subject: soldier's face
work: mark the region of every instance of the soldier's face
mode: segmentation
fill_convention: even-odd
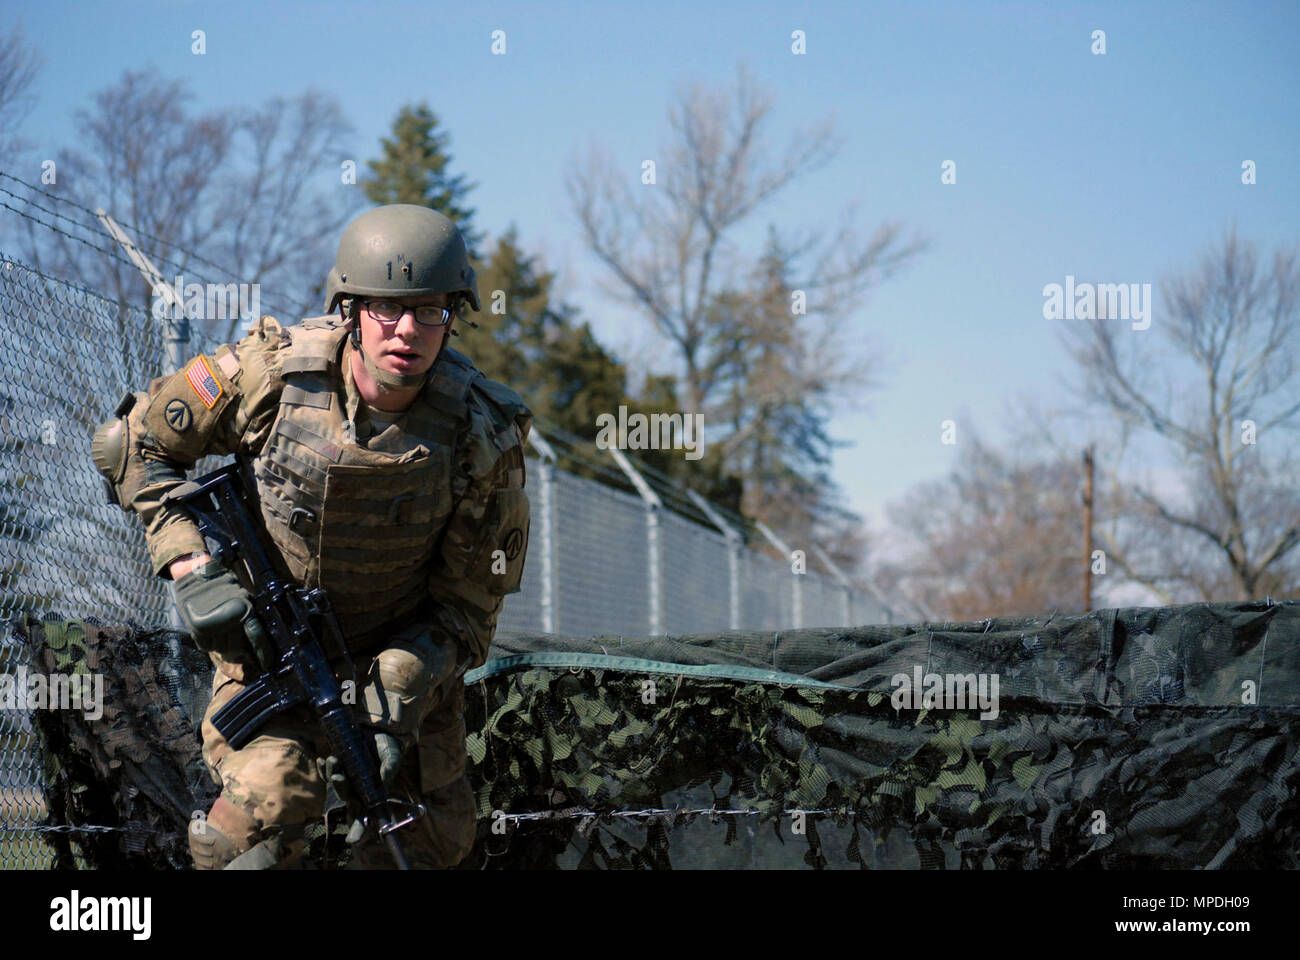
[[[361,325],[362,348],[381,369],[398,374],[420,374],[428,371],[435,361],[454,320],[442,327],[432,327],[417,322],[412,311],[405,311],[399,319],[389,322],[376,319],[366,308],[363,301],[357,320]],[[440,294],[426,297],[389,298],[412,308],[425,305],[447,306],[447,295]]]

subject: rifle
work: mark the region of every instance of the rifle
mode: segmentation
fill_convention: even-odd
[[[274,569],[250,513],[244,477],[235,463],[170,490],[163,502],[179,504],[193,516],[202,534],[218,545],[212,557],[231,568],[248,591],[266,639],[253,647],[263,672],[211,718],[214,726],[236,750],[244,746],[269,719],[306,703],[321,723],[332,754],[337,758],[353,794],[360,799],[365,824],[375,823],[399,870],[410,868],[395,832],[425,813],[424,805],[407,803],[391,797],[379,774],[379,761],[372,742],[361,735],[349,707],[343,703],[340,684],[331,670],[321,640],[323,629],[334,640],[334,649],[345,649],[342,635],[325,590],[301,588],[281,578]]]

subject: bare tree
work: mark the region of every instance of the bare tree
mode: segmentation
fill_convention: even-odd
[[[101,92],[77,116],[85,135],[76,147],[59,151],[56,193],[90,209],[101,207],[132,228],[133,241],[152,258],[166,281],[259,284],[263,311],[305,312],[318,305],[321,263],[327,263],[340,226],[363,200],[356,188],[342,185],[339,170],[351,130],[333,100],[312,91],[291,99],[277,98],[239,118],[221,110],[193,116],[185,108],[191,96],[182,80],[166,80],[153,72],[128,72],[118,84]],[[95,222],[77,234],[101,251],[27,222],[27,254],[44,273],[73,278],[124,303],[150,308],[153,298],[149,287]],[[238,316],[205,320],[199,330],[215,338],[234,339],[239,322]]]
[[[1162,283],[1163,311],[1152,318],[1152,330],[1133,330],[1129,323],[1105,318],[1072,321],[1063,333],[1083,379],[1083,395],[1119,429],[1119,443],[1113,436],[1101,512],[1113,518],[1101,535],[1110,563],[1168,603],[1184,600],[1242,600],[1294,593],[1300,586],[1300,490],[1296,487],[1300,396],[1296,375],[1298,267],[1296,247],[1279,251],[1263,265],[1254,248],[1229,229],[1219,246],[1204,255],[1198,268]]]
[[[812,233],[768,247],[763,259],[742,253],[736,236],[764,205],[802,176],[822,167],[837,150],[828,123],[796,134],[784,151],[774,155],[763,142],[773,106],[742,66],[730,97],[695,86],[680,94],[668,113],[670,136],[656,166],[655,186],[633,186],[607,155],[595,149],[575,170],[566,187],[588,248],[606,268],[611,292],[637,308],[669,346],[682,383],[679,393],[688,410],[705,414],[707,424],[726,424],[730,431],[711,440],[713,452],[728,459],[731,470],[754,481],[754,464],[770,453],[774,472],[786,467],[809,488],[823,487],[827,480],[762,444],[763,428],[780,411],[824,422],[826,405],[858,392],[870,378],[870,366],[845,345],[844,326],[868,290],[906,263],[923,247],[919,242],[902,243],[899,225],[884,224],[864,243],[855,238],[850,210],[833,236]],[[759,517],[779,511],[778,501],[762,494],[746,508]],[[777,351],[786,352],[784,362],[772,362]]]
[[[41,67],[41,56],[27,44],[19,28],[6,35],[0,35],[0,167],[6,167],[28,145],[19,139],[18,130],[36,102],[29,91]]]
[[[119,83],[94,95],[90,107],[79,109],[76,116],[82,135],[76,146],[57,151],[56,180],[47,190],[90,209],[104,208],[119,221],[135,227],[135,242],[152,257],[164,275],[188,262],[180,247],[198,248],[207,240],[195,215],[199,201],[211,190],[228,150],[234,123],[221,112],[190,118],[184,107],[191,97],[180,80],[165,81],[151,72],[127,72]],[[126,304],[150,308],[150,287],[94,221],[80,230],[64,226],[64,230],[95,245],[91,247],[61,234],[46,232],[28,220],[27,255],[41,272],[71,279]]]
[[[324,270],[332,262],[342,226],[367,202],[361,191],[341,179],[341,165],[348,160],[356,160],[351,128],[332,97],[312,90],[292,98],[276,97],[238,122],[235,132],[250,144],[245,163],[223,178],[224,193],[212,212],[214,238],[212,259],[231,264],[237,276],[259,282],[296,315],[314,315],[323,309]],[[235,336],[233,320],[225,339]]]
[[[1083,565],[1079,500],[1081,477],[1078,461],[1023,452],[1018,455],[996,451],[978,437],[967,436],[953,471],[945,478],[916,485],[890,512],[892,523],[907,539],[891,552],[902,557],[878,565],[872,576],[886,592],[932,617],[957,620],[1078,610]]]

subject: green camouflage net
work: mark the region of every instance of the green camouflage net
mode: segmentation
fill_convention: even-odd
[[[1082,868],[1086,869],[1295,868],[1300,857],[1296,796],[1300,775],[1293,721],[1300,706],[1300,602],[1267,602],[1098,611],[1086,616],[650,639],[499,636],[488,664],[467,676],[468,745],[480,816],[478,841],[465,868]],[[214,788],[203,774],[193,729],[209,677],[206,660],[167,648],[177,635],[86,628],[86,647],[53,640],[88,660],[96,644],[113,646],[98,662],[114,679],[123,707],[104,728],[53,712],[40,725],[61,783],[51,817],[117,817],[116,824],[142,831],[97,835],[94,865],[185,865],[183,828],[191,810],[208,808]],[[894,709],[895,675],[996,675],[998,716],[982,719],[980,706]],[[76,625],[28,622],[26,636],[36,651]],[[155,650],[169,666],[150,669],[140,651]],[[127,721],[154,712],[172,720]]]
[[[85,709],[31,710],[42,747],[45,801],[50,825],[111,827],[103,831],[46,833],[57,869],[72,869],[77,854],[92,868],[181,867],[190,863],[184,828],[194,810],[207,811],[218,794],[201,761],[197,731],[212,680],[209,659],[193,648],[185,635],[174,631],[144,631],[134,627],[107,627],[88,621],[35,620],[29,616],[10,622],[17,639],[26,643],[31,671],[46,674],[102,674],[102,714],[93,720]]]

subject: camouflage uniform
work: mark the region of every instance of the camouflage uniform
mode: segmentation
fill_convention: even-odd
[[[262,519],[282,571],[301,584],[326,588],[348,645],[335,664],[340,680],[354,679],[359,723],[394,734],[406,749],[393,794],[425,803],[430,813],[402,833],[412,866],[452,866],[468,853],[474,837],[473,799],[466,773],[462,670],[484,663],[504,595],[517,591],[526,552],[529,516],[522,449],[533,417],[514,390],[484,378],[463,354],[444,346],[416,402],[390,425],[366,407],[353,381],[346,322],[328,315],[285,328],[264,316],[242,341],[194,359],[178,374],[155,380],[125,415],[128,453],[118,488],[121,504],[143,518],[154,571],[166,577],[170,562],[207,547],[190,519],[159,502],[184,477],[182,470],[206,454],[236,454],[255,478]],[[202,727],[204,760],[222,792],[208,819],[241,852],[257,847],[247,866],[291,865],[301,854],[303,826],[321,816],[325,801],[324,742],[307,708],[276,717],[240,750],[233,750],[211,725],[211,718],[258,670],[251,655],[229,659],[216,653],[213,698]],[[360,865],[390,866],[381,844],[367,840],[353,854]],[[197,866],[220,865],[230,859],[204,847],[204,830],[190,839]]]

